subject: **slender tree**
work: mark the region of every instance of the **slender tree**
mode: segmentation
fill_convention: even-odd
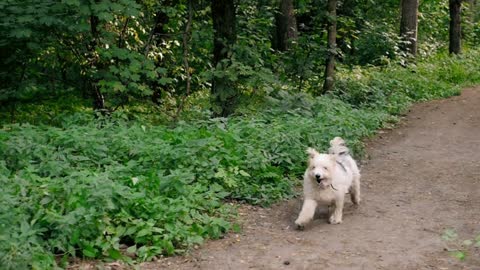
[[[280,0],[278,13],[275,16],[276,29],[273,42],[274,48],[280,51],[284,51],[288,50],[291,45],[291,41],[298,38],[297,24],[295,15],[294,10],[293,0]]]
[[[324,94],[333,89],[335,78],[335,69],[336,47],[336,19],[337,21],[336,14],[336,8],[337,0],[328,0],[327,6],[328,16],[328,44],[326,64],[325,71],[325,80],[323,86],[321,94]]]
[[[89,19],[90,24],[91,40],[88,47],[89,53],[89,59],[90,69],[93,70],[98,69],[98,65],[99,61],[98,57],[95,52],[98,45],[99,39],[99,25],[100,21],[98,17],[92,13]],[[98,83],[98,79],[90,77],[88,80],[88,84],[91,94],[93,98],[93,107],[94,109],[103,113],[106,113],[105,98],[99,87]]]
[[[237,94],[233,84],[225,76],[221,76],[219,71],[227,69],[230,64],[230,58],[236,39],[236,15],[234,3],[234,0],[212,0],[211,4],[211,8],[213,23],[214,34],[213,65],[217,71],[212,80],[211,94],[212,93],[215,116],[227,116],[233,113],[236,104]]]
[[[166,0],[161,2],[161,5],[155,13],[154,21],[153,22],[153,26],[151,30],[144,50],[144,53],[147,57],[153,45],[158,48],[164,49],[167,46],[170,36],[165,27],[168,23],[169,19],[168,15],[165,10],[168,8],[173,8],[174,6],[171,0]],[[161,99],[162,91],[166,90],[162,85],[157,82],[153,82],[151,86],[153,93],[151,97],[152,101],[159,106],[161,103]],[[166,64],[164,58],[160,58],[155,60],[155,66],[158,68],[165,68]]]
[[[188,17],[187,21],[183,35],[182,43],[183,49],[183,59],[185,74],[186,83],[185,90],[185,94],[182,98],[177,109],[175,116],[175,120],[178,120],[180,114],[184,106],[186,98],[190,95],[191,87],[191,79],[189,57],[190,51],[189,42],[191,37],[193,18],[193,0],[188,0],[188,6],[187,11]]]
[[[461,52],[461,0],[449,0],[450,21],[449,38],[449,54],[460,54]]]
[[[409,53],[411,56],[415,57],[417,52],[417,41],[418,19],[418,12],[419,0],[401,0],[401,16],[400,31],[400,35],[403,41],[401,48],[405,52]]]

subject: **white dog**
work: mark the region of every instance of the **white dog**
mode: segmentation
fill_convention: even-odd
[[[330,141],[330,147],[328,153],[336,156],[336,160],[347,169],[352,171],[353,177],[352,181],[352,185],[349,190],[351,195],[351,199],[353,203],[358,205],[360,202],[360,179],[361,175],[357,164],[350,154],[350,151],[345,142],[341,137],[336,137]]]
[[[352,203],[359,204],[360,200],[360,174],[357,166],[355,162],[348,153],[348,149],[342,139],[337,137],[331,141],[330,154],[321,154],[311,148],[306,149],[309,155],[308,166],[305,172],[304,177],[304,202],[300,213],[295,223],[300,229],[313,219],[316,208],[318,204],[322,204],[335,207],[329,219],[330,224],[338,224],[342,222],[343,209],[345,194],[351,192]]]

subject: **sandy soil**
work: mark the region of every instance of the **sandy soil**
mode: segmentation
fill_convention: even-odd
[[[342,225],[331,225],[326,222],[326,210],[321,208],[313,223],[303,231],[295,230],[293,224],[301,206],[301,197],[265,209],[248,206],[241,207],[240,216],[243,221],[243,231],[239,234],[230,234],[223,239],[209,242],[185,256],[161,259],[157,261],[141,264],[142,269],[354,269],[480,269],[480,247],[461,247],[462,241],[480,236],[480,88],[464,90],[462,96],[415,105],[398,126],[394,130],[382,131],[367,143],[368,158],[361,167],[362,175],[362,204],[357,209],[348,201]],[[467,259],[462,261],[451,256],[450,251],[456,249],[467,249]],[[448,242],[441,239],[446,229],[454,229],[458,235],[457,239]]]

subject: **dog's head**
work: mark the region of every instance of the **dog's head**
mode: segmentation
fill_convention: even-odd
[[[308,163],[307,174],[310,179],[315,180],[319,184],[321,188],[326,188],[332,183],[331,176],[336,164],[336,160],[334,156],[329,154],[319,154],[316,150],[312,148],[308,148],[307,153],[309,154]]]

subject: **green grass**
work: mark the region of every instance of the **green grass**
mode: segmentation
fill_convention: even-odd
[[[274,202],[294,196],[294,186],[298,185],[304,169],[306,147],[312,146],[325,151],[329,140],[335,136],[344,136],[359,158],[362,148],[362,140],[405,111],[412,102],[446,97],[458,94],[461,86],[480,83],[478,52],[472,51],[460,57],[451,58],[442,55],[408,68],[390,67],[382,70],[374,68],[341,72],[335,93],[327,96],[314,98],[307,94],[278,91],[271,95],[257,112],[229,118],[180,122],[174,127],[158,126],[142,120],[130,121],[118,116],[111,119],[96,119],[82,112],[61,117],[54,115],[55,126],[40,124],[6,124],[0,131],[0,202],[0,269],[48,269],[65,266],[71,256],[131,260],[126,254],[134,254],[137,260],[147,260],[159,254],[169,255],[183,252],[190,247],[209,238],[218,238],[227,231],[239,228],[234,223],[235,210],[227,202],[232,200],[267,206]]]

